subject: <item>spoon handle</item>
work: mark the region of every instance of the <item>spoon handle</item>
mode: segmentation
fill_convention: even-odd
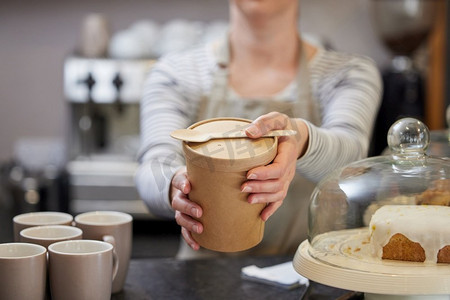
[[[209,133],[199,132],[195,130],[185,129],[180,129],[172,132],[171,135],[174,138],[185,141],[190,142],[205,142],[211,139],[238,138],[248,138],[244,131],[245,130],[240,130],[236,131],[223,133],[219,132],[211,132]],[[284,136],[295,135],[297,132],[294,130],[273,130],[262,136],[263,137],[269,137]]]
[[[209,138],[212,139],[233,138],[249,138],[246,134],[244,130],[241,130],[230,133],[209,133]],[[297,132],[294,130],[274,130],[268,132],[262,136],[260,137],[269,137],[288,136],[295,135]]]
[[[269,132],[262,136],[264,137],[268,137],[285,136],[289,136],[294,135],[298,132],[294,130],[274,130]]]

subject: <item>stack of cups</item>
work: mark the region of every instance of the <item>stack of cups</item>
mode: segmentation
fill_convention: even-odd
[[[122,291],[125,281],[131,254],[132,236],[132,217],[126,213],[110,211],[98,211],[84,213],[76,216],[75,221],[72,215],[59,212],[41,212],[22,214],[13,218],[13,223],[15,243],[0,244],[0,299],[45,299],[46,295],[51,294],[51,299],[110,299],[112,293]]]

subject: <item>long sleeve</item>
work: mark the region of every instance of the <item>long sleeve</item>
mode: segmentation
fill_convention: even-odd
[[[322,83],[316,85],[316,94],[320,101],[322,116],[322,123],[319,127],[307,122],[309,133],[309,147],[304,156],[298,160],[297,169],[302,175],[316,182],[320,180],[330,171],[349,163],[366,157],[368,152],[369,144],[375,118],[381,101],[382,83],[379,71],[371,60],[359,57],[349,60],[342,55],[335,53],[330,53],[327,58],[322,59],[314,65],[312,72],[312,79]]]
[[[198,103],[203,94],[204,81],[201,81],[197,74],[206,73],[210,65],[205,58],[209,57],[203,48],[187,54],[174,54],[163,58],[154,65],[144,85],[140,116],[141,148],[139,160],[140,166],[135,177],[136,185],[141,196],[148,206],[151,213],[160,217],[173,218],[174,214],[169,201],[169,189],[173,175],[185,164],[184,157],[182,151],[181,142],[170,137],[170,133],[174,130],[187,127],[194,122]]]

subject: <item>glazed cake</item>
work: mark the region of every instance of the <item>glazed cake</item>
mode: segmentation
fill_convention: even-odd
[[[450,263],[450,207],[446,206],[432,205],[385,205],[376,211],[372,217],[369,225],[370,235],[370,245],[372,250],[372,254],[382,259],[402,260],[403,261]]]

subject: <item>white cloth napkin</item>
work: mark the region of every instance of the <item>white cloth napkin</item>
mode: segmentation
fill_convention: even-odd
[[[260,268],[254,265],[246,266],[241,269],[241,274],[242,278],[254,281],[261,282],[290,289],[304,285],[309,286],[309,280],[296,272],[291,261],[280,264],[262,268]]]

